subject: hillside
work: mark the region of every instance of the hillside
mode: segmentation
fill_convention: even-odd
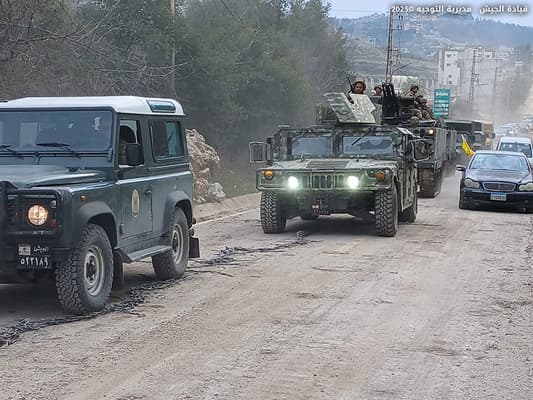
[[[403,21],[403,31],[395,34],[395,44],[410,54],[426,57],[435,55],[439,48],[443,45],[461,45],[465,44],[494,47],[512,47],[533,46],[533,28],[481,19],[475,19],[472,15],[460,16],[445,15],[434,17],[422,17],[418,15],[405,15]],[[355,19],[343,19],[331,18],[330,21],[335,27],[339,27],[351,37],[375,42],[377,47],[386,47],[387,39],[388,15],[384,14],[374,14],[366,17]]]
[[[486,20],[474,19],[471,15],[461,16],[442,15],[438,17],[422,17],[415,15],[404,16],[402,30],[394,33],[394,46],[401,49],[398,74],[416,76],[431,79],[435,79],[437,75],[438,51],[442,46],[456,46],[467,45],[484,46],[492,48],[510,47],[522,47],[529,48],[533,43],[533,28],[526,27]],[[388,19],[388,14],[374,14],[363,18],[349,19],[330,18],[330,22],[334,27],[339,28],[349,36],[348,58],[355,73],[362,75],[384,75],[386,54]]]

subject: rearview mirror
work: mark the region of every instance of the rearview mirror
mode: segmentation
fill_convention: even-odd
[[[262,142],[249,142],[250,162],[255,163],[270,162],[272,159],[272,149],[271,144]]]
[[[456,165],[456,171],[463,172],[467,171],[466,170],[466,166],[462,165]]]

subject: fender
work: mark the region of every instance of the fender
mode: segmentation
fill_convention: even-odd
[[[193,219],[192,204],[190,197],[183,191],[178,190],[172,192],[168,194],[165,203],[165,209],[163,215],[164,221],[170,221],[175,208],[177,204],[181,202],[185,203],[184,211],[186,215],[190,226],[192,226]]]
[[[101,216],[100,224],[107,232],[111,243],[114,248],[117,244],[118,233],[117,230],[116,215],[106,203],[101,201],[95,201],[90,203],[85,204],[75,211],[71,225],[73,229],[69,234],[69,241],[72,243],[77,243],[81,236],[83,228],[92,218]]]

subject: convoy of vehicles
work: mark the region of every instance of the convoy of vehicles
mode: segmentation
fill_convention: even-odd
[[[189,257],[199,257],[198,239],[193,237],[193,184],[182,120],[184,115],[181,105],[174,100],[144,98],[129,96],[108,97],[26,98],[0,103],[0,215],[3,227],[0,237],[0,282],[34,281],[49,276],[55,278],[59,300],[65,311],[80,314],[101,310],[109,298],[113,282],[117,285],[121,284],[123,264],[151,257],[155,274],[161,279],[179,278],[184,274]]]
[[[0,104],[0,169],[3,173],[0,185],[0,214],[4,228],[0,238],[0,282],[35,281],[47,276],[54,277],[60,302],[66,311],[79,314],[97,311],[105,307],[113,285],[120,286],[123,278],[123,264],[151,257],[156,276],[161,279],[179,278],[184,274],[189,257],[199,257],[199,242],[193,235],[193,185],[182,122],[184,114],[180,104],[173,100],[120,96],[106,97],[46,98],[24,98]],[[282,233],[287,220],[298,216],[307,221],[329,214],[373,215],[378,236],[395,236],[400,221],[415,222],[419,196],[434,197],[440,192],[443,177],[454,174],[459,144],[467,139],[477,151],[467,166],[456,167],[462,172],[460,208],[466,208],[496,201],[506,205],[530,207],[533,185],[530,165],[525,157],[533,159],[531,139],[501,137],[497,148],[506,152],[487,152],[482,149],[491,147],[494,129],[491,123],[463,120],[413,121],[412,106],[413,98],[397,96],[389,83],[381,97],[336,93],[325,93],[327,105],[318,108],[317,125],[301,128],[282,127],[264,143],[250,143],[251,161],[267,163],[256,173],[256,186],[261,193],[260,214],[264,233]],[[500,172],[491,169],[501,158],[506,162]],[[526,155],[511,153],[506,150],[520,151]]]
[[[256,162],[266,162],[267,166],[257,170],[257,189],[261,191],[261,222],[264,233],[279,233],[285,230],[287,220],[298,216],[304,219],[312,219],[322,215],[345,213],[353,215],[374,213],[376,233],[381,236],[394,236],[398,229],[398,221],[415,222],[417,210],[417,167],[416,163],[429,158],[430,142],[397,123],[400,114],[399,101],[391,91],[384,90],[383,104],[391,104],[393,109],[384,106],[381,124],[377,123],[372,113],[375,107],[366,95],[351,95],[353,106],[343,93],[329,93],[325,95],[328,107],[320,109],[319,125],[303,128],[281,127],[275,135],[264,143],[251,143],[251,161]]]

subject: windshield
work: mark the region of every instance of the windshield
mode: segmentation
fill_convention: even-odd
[[[42,144],[58,143],[66,145],[73,150],[84,151],[92,151],[109,149],[111,142],[112,111],[68,111],[62,110],[60,111],[0,111],[0,145],[20,151],[60,151],[57,146],[43,146]]]
[[[290,153],[294,159],[302,156],[324,158],[333,156],[333,148],[331,136],[313,136],[311,137],[298,137],[290,139]]]
[[[527,143],[505,142],[501,143],[500,144],[499,150],[506,151],[510,151],[521,152],[527,156],[528,158],[532,158],[532,151],[531,144]]]
[[[388,136],[344,136],[342,143],[342,153],[345,155],[355,155],[359,156],[376,155],[394,155],[392,138]]]
[[[527,160],[522,156],[516,156],[501,154],[503,155],[493,154],[476,154],[470,166],[470,169],[504,170],[519,171],[529,171]]]

